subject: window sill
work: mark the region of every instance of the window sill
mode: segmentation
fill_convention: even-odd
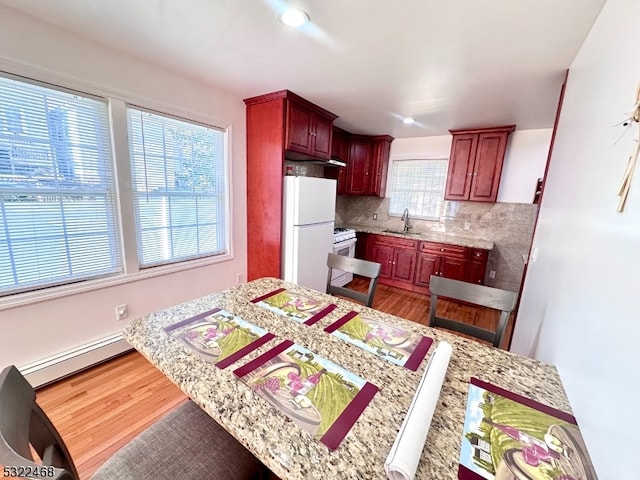
[[[229,261],[235,258],[228,252],[227,254],[186,261],[179,263],[148,268],[134,273],[124,273],[106,278],[79,282],[75,284],[53,287],[40,290],[10,295],[0,300],[0,311],[70,296],[139,281],[192,269],[204,267]]]

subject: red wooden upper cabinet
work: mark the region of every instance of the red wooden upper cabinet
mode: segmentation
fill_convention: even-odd
[[[344,130],[334,126],[333,131],[331,145],[331,159],[341,161],[347,164],[349,160],[350,137],[350,133]],[[325,167],[325,177],[332,178],[337,180],[337,194],[340,195],[345,194],[346,190],[347,176],[347,167],[342,167],[333,166],[329,167]]]
[[[336,116],[313,104],[293,95],[289,91],[287,106],[287,118],[285,134],[285,148],[288,153],[287,157],[294,159],[320,159],[329,160],[331,156],[331,147],[333,123]]]
[[[496,202],[507,142],[509,134],[515,130],[515,125],[491,128],[454,130],[449,131],[453,135],[445,195],[445,200],[462,200],[492,202]]]
[[[361,135],[351,135],[346,181],[346,188],[345,193],[349,195],[364,195],[384,197],[388,167],[390,148],[393,137],[386,135],[375,136]]]

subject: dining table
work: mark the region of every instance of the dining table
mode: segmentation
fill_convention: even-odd
[[[456,480],[470,378],[477,378],[567,413],[572,412],[556,367],[442,330],[433,328],[346,300],[275,278],[260,278],[134,319],[124,329],[124,338],[129,343],[281,479],[386,479],[385,462],[411,405],[430,358],[439,343],[445,342],[451,345],[451,355],[415,475],[416,479]],[[371,383],[378,389],[336,448],[330,449],[268,401],[235,373],[237,369],[263,355],[284,340],[289,340],[336,364]],[[221,366],[209,360],[170,333],[173,326],[216,309],[231,313],[271,333],[259,346],[238,359]],[[324,331],[329,326],[350,312],[357,312],[390,325],[433,339],[433,343],[419,364],[412,369],[398,365]],[[282,289],[296,292],[331,306],[317,322],[311,325],[293,320],[257,304],[255,300]]]

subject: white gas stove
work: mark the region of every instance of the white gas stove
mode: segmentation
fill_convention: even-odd
[[[356,233],[354,229],[345,228],[341,227],[335,227],[334,230],[334,237],[333,241],[334,245],[344,243],[356,239]]]
[[[355,230],[341,227],[334,228],[333,253],[351,258],[355,257],[356,234]],[[353,280],[353,275],[354,274],[338,270],[333,270],[331,284],[338,286],[344,286]]]

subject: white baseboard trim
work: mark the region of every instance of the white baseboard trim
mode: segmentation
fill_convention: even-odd
[[[49,357],[19,368],[20,371],[34,388],[43,386],[104,361],[132,349],[131,345],[124,340],[121,333],[119,333],[65,352]]]

